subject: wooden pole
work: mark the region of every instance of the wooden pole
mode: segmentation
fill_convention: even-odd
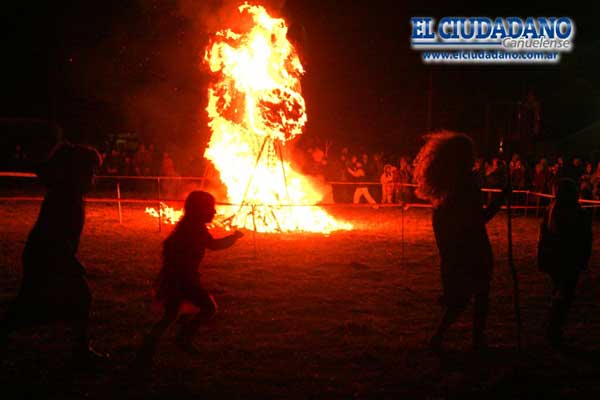
[[[257,230],[255,216],[255,210],[256,206],[253,204],[251,207],[252,212],[253,230],[253,240],[254,250],[254,254],[255,260],[257,257],[257,253],[256,234]]]

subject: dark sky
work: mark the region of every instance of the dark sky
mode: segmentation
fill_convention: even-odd
[[[545,6],[491,7],[457,5],[450,2],[330,1],[271,0],[291,24],[291,34],[300,40],[301,51],[307,72],[302,81],[309,119],[305,136],[333,139],[337,143],[374,148],[399,148],[398,152],[412,150],[426,127],[428,87],[432,87],[432,127],[456,129],[481,137],[485,132],[486,106],[500,119],[506,104],[514,104],[532,88],[542,104],[543,134],[548,138],[566,135],[587,126],[600,117],[600,85],[598,74],[600,35],[591,11]],[[175,142],[201,146],[208,136],[204,109],[208,76],[200,66],[200,58],[219,5],[218,1],[168,0],[57,1],[49,8],[38,8],[32,3],[19,6],[5,13],[5,27],[8,31],[3,36],[3,96],[0,117],[54,119],[71,139],[94,143],[107,133],[136,132],[144,139],[162,143]],[[576,22],[575,50],[556,65],[450,66],[426,66],[409,46],[409,18],[414,15],[516,16],[568,15]]]

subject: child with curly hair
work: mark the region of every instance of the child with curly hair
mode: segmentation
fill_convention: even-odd
[[[473,172],[474,162],[474,153],[471,139],[463,134],[446,131],[428,135],[427,141],[417,156],[414,178],[417,186],[416,195],[433,203],[433,229],[441,261],[441,273],[443,292],[441,302],[444,307],[444,313],[430,342],[431,349],[438,352],[448,329],[466,307],[472,298],[474,299],[473,334],[472,340],[474,349],[479,350],[486,347],[484,330],[488,312],[489,298],[493,264],[493,254],[485,225],[499,209],[503,199],[500,195],[487,208],[483,208],[477,178]]]
[[[94,175],[101,164],[100,155],[95,149],[81,145],[61,144],[53,150],[48,160],[42,164],[37,173],[47,190],[36,222],[28,237],[22,256],[23,274],[21,286],[17,297],[9,308],[5,319],[0,326],[0,341],[7,339],[8,335],[24,327],[39,326],[54,322],[63,321],[72,325],[75,338],[74,343],[74,359],[86,364],[106,357],[95,352],[88,344],[88,323],[92,296],[85,278],[85,269],[76,256],[85,219],[84,197],[92,185]]]

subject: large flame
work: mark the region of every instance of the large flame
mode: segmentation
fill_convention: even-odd
[[[228,29],[217,32],[211,39],[203,58],[215,79],[208,89],[208,113],[212,135],[204,156],[213,163],[227,189],[228,200],[236,207],[219,209],[219,214],[226,214],[225,225],[265,232],[284,232],[295,231],[326,232],[353,228],[350,224],[338,222],[319,207],[313,206],[323,199],[323,193],[306,177],[295,171],[285,157],[285,143],[301,134],[307,119],[304,100],[301,94],[300,78],[304,71],[294,47],[287,39],[287,26],[283,19],[271,17],[263,7],[245,4],[238,7],[241,21],[246,22],[242,33]]]
[[[217,32],[206,51],[205,61],[217,80],[209,88],[208,112],[212,136],[204,156],[213,162],[227,188],[228,200],[241,206],[232,217],[232,224],[263,232],[280,231],[302,231],[327,232],[338,229],[349,229],[349,225],[339,223],[320,208],[310,206],[322,200],[323,194],[305,177],[294,170],[284,157],[285,142],[301,134],[307,119],[304,100],[300,92],[300,78],[304,71],[295,49],[286,37],[287,27],[283,19],[271,17],[263,7],[244,4],[238,8],[242,17],[251,18],[252,24],[247,32],[237,33],[228,29]]]

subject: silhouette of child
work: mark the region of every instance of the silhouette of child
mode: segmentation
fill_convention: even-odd
[[[432,224],[441,261],[441,273],[443,292],[441,302],[444,307],[444,313],[430,342],[431,348],[435,351],[439,351],[444,337],[452,324],[469,303],[470,299],[474,297],[473,338],[473,347],[477,350],[485,348],[485,337],[484,332],[488,311],[490,283],[492,277],[493,255],[485,225],[499,209],[504,197],[500,196],[486,208],[483,208],[476,175],[473,171],[474,158],[472,141],[467,135],[443,131],[428,136],[428,140],[417,156],[415,180],[418,185],[416,193],[419,197],[431,201],[434,206]]]
[[[553,285],[553,300],[549,314],[546,338],[549,343],[555,346],[562,344],[563,338],[563,328],[566,322],[569,309],[574,299],[578,278],[581,271],[585,270],[591,256],[592,240],[591,217],[578,203],[577,183],[570,179],[563,178],[558,180],[554,186],[555,198],[552,202],[541,224],[538,245],[538,262],[540,269],[549,274]]]
[[[387,163],[384,167],[384,171],[381,175],[380,180],[382,187],[382,204],[391,204],[393,201],[394,183],[394,179],[395,167]]]
[[[190,193],[186,199],[184,208],[186,213],[163,243],[163,264],[155,284],[157,298],[164,306],[164,314],[161,320],[157,322],[146,337],[137,357],[138,365],[143,366],[152,359],[161,338],[169,327],[177,320],[181,308],[184,302],[189,302],[200,309],[192,318],[185,321],[176,336],[176,343],[184,350],[191,353],[198,353],[192,342],[193,338],[199,327],[213,317],[217,310],[217,306],[213,298],[201,284],[198,268],[204,256],[205,249],[220,250],[231,247],[243,234],[239,231],[220,239],[214,239],[204,224],[211,222],[216,212],[215,207],[215,198],[210,194],[203,191],[195,191]]]
[[[76,257],[85,217],[84,208],[84,196],[90,189],[95,171],[100,167],[101,159],[96,149],[79,145],[61,144],[54,149],[49,158],[39,169],[38,176],[46,187],[47,191],[36,222],[28,237],[22,256],[23,270],[22,282],[17,298],[10,306],[0,329],[0,340],[7,338],[9,334],[21,328],[41,325],[58,321],[64,321],[72,324],[75,338],[74,345],[74,356],[77,361],[88,362],[102,357],[88,345],[88,321],[92,297],[85,278],[85,269]]]

